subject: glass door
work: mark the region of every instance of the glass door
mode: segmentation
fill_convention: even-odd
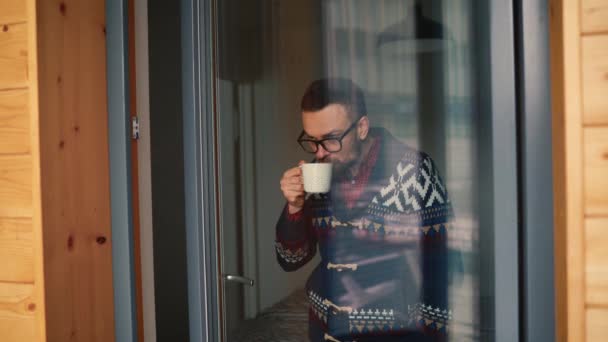
[[[443,0],[223,0],[193,8],[201,13],[198,47],[202,62],[190,72],[203,93],[201,102],[192,101],[201,113],[191,132],[200,144],[185,151],[195,156],[200,179],[188,197],[202,208],[202,215],[187,218],[204,228],[188,242],[205,251],[191,256],[192,260],[205,260],[208,277],[191,273],[200,286],[190,291],[191,299],[202,303],[191,316],[206,317],[204,326],[193,332],[211,341],[514,341],[519,338],[518,249],[517,175],[512,8],[501,1]]]

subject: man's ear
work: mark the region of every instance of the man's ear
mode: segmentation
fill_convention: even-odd
[[[362,116],[359,120],[357,127],[357,134],[360,140],[362,141],[366,139],[368,135],[370,126],[369,125],[369,120],[367,116]]]

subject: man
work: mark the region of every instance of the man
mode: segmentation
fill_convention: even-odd
[[[309,337],[311,341],[445,341],[451,313],[447,310],[447,232],[452,209],[445,188],[430,157],[403,144],[382,128],[371,128],[362,91],[352,81],[344,79],[324,79],[313,82],[307,89],[301,101],[303,132],[297,140],[303,148],[314,155],[314,162],[333,163],[333,177],[329,194],[306,195],[303,188],[301,169],[297,166],[286,171],[279,184],[287,203],[276,226],[276,248],[278,262],[285,271],[295,271],[311,260],[319,247],[321,261],[309,278],[306,285],[309,302]]]

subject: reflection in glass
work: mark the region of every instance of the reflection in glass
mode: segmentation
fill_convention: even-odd
[[[225,328],[229,341],[366,341],[403,340],[480,341],[482,303],[492,303],[492,293],[480,293],[480,284],[490,281],[480,276],[478,188],[477,131],[474,9],[471,0],[326,0],[228,0],[218,2],[218,57],[217,104],[222,176],[220,182],[223,270],[257,279],[257,289],[226,283],[224,291]],[[330,193],[302,193],[300,161],[333,163]]]

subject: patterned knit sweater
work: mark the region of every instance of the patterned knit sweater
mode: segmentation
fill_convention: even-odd
[[[311,260],[318,249],[322,260],[309,277],[306,286],[309,302],[309,336],[311,341],[445,341],[451,314],[447,306],[447,234],[450,228],[452,212],[446,189],[431,158],[424,153],[408,147],[382,129],[372,129],[369,135],[380,144],[365,186],[354,201],[349,193],[340,186],[332,186],[332,191],[328,194],[310,196],[306,201],[301,215],[294,219],[283,210],[276,227],[276,249],[278,262],[285,271],[297,270]]]

